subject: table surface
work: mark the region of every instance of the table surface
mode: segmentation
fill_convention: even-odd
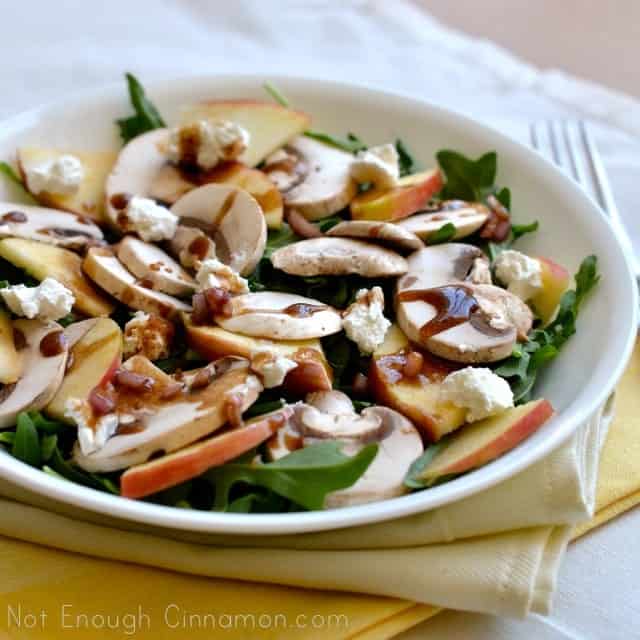
[[[402,1],[344,0],[338,3],[327,0],[237,0],[225,3],[200,0],[145,0],[102,3],[68,0],[63,3],[22,0],[0,22],[0,37],[5,55],[0,118],[78,90],[120,80],[127,69],[146,79],[196,73],[240,71],[282,73],[364,82],[395,89],[433,100],[487,122],[518,118],[521,125],[538,119],[587,117],[597,120],[596,137],[623,217],[627,220],[633,240],[640,249],[640,216],[636,216],[636,194],[640,171],[640,103],[580,83],[562,73],[540,72],[486,41],[477,41],[442,27],[428,15]],[[573,544],[563,566],[553,614],[547,618],[534,617],[526,621],[509,621],[476,614],[449,612],[404,635],[404,640],[422,638],[473,639],[532,638],[539,640],[640,638],[640,543],[640,510],[633,511]]]

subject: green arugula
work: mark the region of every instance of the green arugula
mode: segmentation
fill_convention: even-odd
[[[288,99],[272,84],[268,82],[263,84],[263,87],[275,101],[280,105],[286,108],[290,106]]]
[[[38,433],[33,422],[27,413],[20,413],[17,419],[17,423],[14,440],[11,451],[12,456],[31,466],[40,467],[42,460],[42,455]]]
[[[132,116],[116,120],[116,123],[120,130],[120,135],[124,144],[128,143],[132,139],[142,134],[155,129],[165,127],[166,125],[158,110],[146,96],[144,89],[140,82],[130,73],[125,74],[128,86],[128,91],[131,104],[135,112]]]
[[[537,220],[529,224],[515,225],[512,224],[509,236],[506,240],[500,243],[496,243],[490,242],[486,244],[485,250],[491,262],[494,262],[501,252],[511,248],[516,241],[523,236],[529,233],[536,232],[540,226]]]
[[[367,149],[366,145],[359,137],[352,133],[348,133],[346,139],[326,133],[313,130],[307,130],[303,134],[308,137],[353,154]]]
[[[411,154],[410,154],[402,140],[398,138],[395,142],[395,147],[398,154],[399,164],[399,169],[400,177],[413,174],[417,171],[417,163]]]
[[[455,235],[457,230],[453,223],[450,222],[445,224],[436,231],[431,237],[427,239],[426,244],[433,245],[445,243],[452,239]]]
[[[476,160],[471,159],[458,152],[451,150],[439,150],[436,155],[437,160],[446,180],[445,184],[440,194],[440,199],[459,199],[468,201],[483,202],[487,196],[497,192],[495,182],[497,171],[497,155],[494,151],[486,153]]]
[[[9,182],[16,186],[30,202],[36,201],[28,191],[21,177],[14,169],[11,165],[4,161],[0,161],[0,174],[7,178]]]
[[[228,510],[230,503],[230,493],[235,484],[241,483],[254,487],[262,487],[306,509],[313,510],[322,509],[326,495],[334,491],[352,486],[366,470],[376,455],[378,446],[373,444],[366,447],[353,457],[341,453],[341,443],[333,441],[320,443],[296,451],[275,462],[257,465],[246,462],[232,462],[210,470],[204,475],[215,487],[215,498],[214,509],[219,510]]]
[[[597,272],[597,257],[592,255],[583,260],[575,276],[576,288],[565,292],[561,299],[558,312],[554,320],[544,328],[534,329],[529,335],[526,343],[517,345],[510,357],[495,369],[495,373],[507,379],[511,385],[515,403],[522,403],[528,400],[540,369],[557,355],[566,342],[576,331],[576,321],[582,304],[589,293],[596,285],[600,278]]]
[[[428,486],[421,478],[423,470],[428,466],[438,453],[440,453],[446,446],[448,442],[448,438],[444,438],[438,442],[428,445],[421,456],[412,463],[405,477],[404,482],[405,486],[411,489],[422,489]]]

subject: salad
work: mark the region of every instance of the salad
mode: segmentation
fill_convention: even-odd
[[[496,184],[497,155],[491,151],[474,160],[452,150],[439,150],[432,168],[419,167],[410,153],[410,140],[369,145],[351,132],[342,138],[312,129],[311,116],[295,109],[270,84],[266,101],[214,100],[184,106],[180,120],[168,126],[135,77],[126,74],[133,114],[117,121],[123,144],[119,152],[20,147],[14,164],[0,165],[16,197],[0,206],[0,444],[6,453],[55,477],[119,495],[182,508],[236,512],[289,512],[362,504],[425,489],[472,471],[515,447],[553,416],[551,403],[535,395],[536,376],[572,336],[583,300],[598,281],[596,257],[585,257],[575,277],[550,257],[528,255],[514,247],[521,236],[538,231],[538,223],[513,224],[510,191]]]

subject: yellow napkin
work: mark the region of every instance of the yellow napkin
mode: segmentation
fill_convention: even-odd
[[[1,539],[0,554],[2,561],[0,628],[9,637],[30,638],[119,637],[138,613],[137,637],[213,637],[213,624],[227,637],[386,639],[435,614],[439,609],[406,600],[514,615],[547,609],[556,571],[573,524],[587,517],[593,500],[594,455],[607,420],[593,420],[559,451],[508,482],[455,505],[395,522],[343,531],[258,541],[270,548],[232,548],[247,541],[218,535],[192,542],[161,537],[142,531],[133,532],[79,520],[8,500],[1,501],[0,533],[23,541]],[[588,526],[595,526],[640,501],[637,467],[640,434],[632,428],[638,407],[634,386],[640,369],[639,348],[618,390],[617,417],[603,452],[596,516]],[[46,549],[24,540],[47,546],[194,573],[323,588],[333,591],[306,590],[270,585],[203,578]],[[405,600],[338,592],[334,589],[392,595]],[[108,621],[117,629],[105,632]],[[5,618],[4,606],[12,608]]]

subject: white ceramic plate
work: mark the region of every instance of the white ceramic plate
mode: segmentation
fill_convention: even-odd
[[[558,414],[512,452],[465,476],[432,489],[386,501],[333,511],[265,515],[229,514],[174,509],[107,495],[42,473],[5,454],[0,456],[0,477],[15,486],[53,502],[119,519],[193,532],[259,534],[316,531],[386,520],[442,506],[492,486],[531,465],[567,439],[607,398],[625,368],[636,334],[636,287],[631,268],[604,214],[570,181],[533,151],[470,119],[416,99],[369,88],[321,81],[270,77],[295,106],[312,114],[314,128],[338,134],[354,131],[370,144],[383,143],[401,136],[425,168],[434,164],[435,151],[452,147],[474,157],[494,148],[499,154],[499,184],[511,187],[515,221],[540,220],[540,231],[521,241],[525,251],[554,258],[574,272],[584,255],[597,254],[602,280],[579,319],[579,330],[541,378],[535,393],[550,399]],[[0,159],[12,159],[17,146],[31,143],[72,148],[101,149],[119,147],[114,119],[130,113],[124,82],[99,91],[77,95],[63,101],[24,113],[0,124]],[[238,98],[268,99],[262,88],[264,78],[255,76],[209,76],[167,81],[148,85],[148,92],[168,121],[175,121],[181,105],[201,99]],[[15,196],[3,182],[0,186],[0,199]]]

